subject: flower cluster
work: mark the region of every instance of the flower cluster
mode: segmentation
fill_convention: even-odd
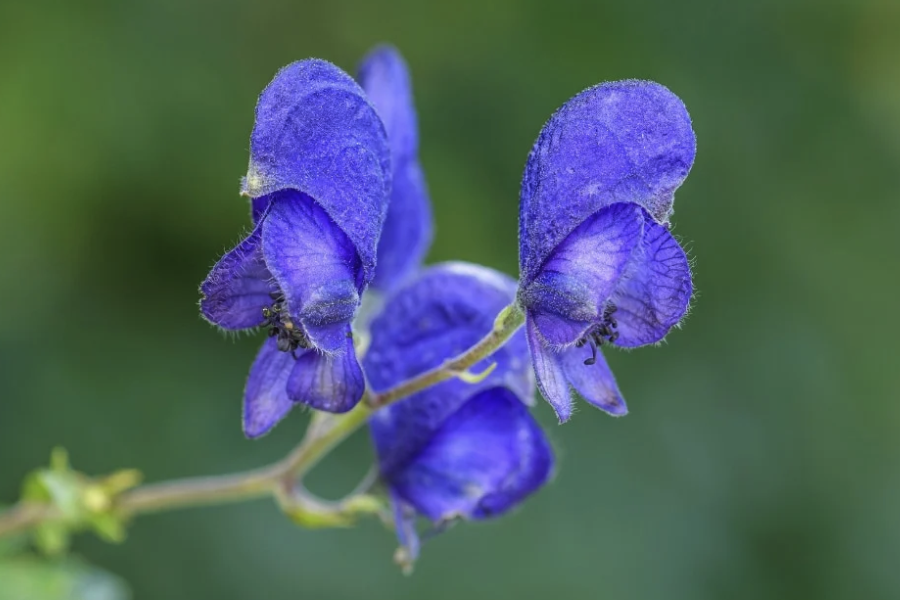
[[[252,228],[246,238],[220,259],[201,286],[201,312],[208,321],[226,330],[263,329],[268,336],[251,368],[244,395],[243,427],[248,438],[266,434],[297,404],[337,414],[352,410],[367,393],[376,394],[427,372],[466,352],[492,331],[496,315],[509,307],[526,313],[525,331],[516,332],[495,352],[475,365],[486,376],[445,380],[374,412],[369,422],[381,476],[393,505],[397,534],[412,558],[418,550],[415,516],[424,516],[438,528],[456,519],[479,519],[503,514],[545,483],[553,470],[553,452],[531,412],[535,383],[563,422],[571,415],[570,385],[589,402],[617,416],[627,411],[600,346],[634,347],[658,342],[684,317],[692,292],[689,261],[668,230],[674,192],[692,167],[695,143],[688,114],[679,99],[661,85],[630,80],[587,89],[564,105],[544,127],[528,159],[521,190],[519,282],[484,267],[455,262],[421,268],[432,237],[430,202],[418,154],[418,133],[409,75],[404,61],[393,47],[378,47],[363,60],[356,80],[325,60],[304,60],[283,68],[260,95],[242,193],[251,199]]]
[[[474,384],[453,378],[376,412],[369,422],[382,476],[390,491],[399,538],[414,560],[419,546],[413,523],[416,514],[424,515],[439,527],[456,519],[480,519],[502,514],[543,484],[550,474],[554,458],[548,442],[527,409],[534,395],[534,380],[531,372],[526,340],[520,331],[489,359],[496,365],[486,378]],[[371,325],[372,348],[365,356],[364,367],[374,390],[383,390],[437,366],[446,358],[462,353],[491,330],[495,316],[515,298],[515,281],[488,268],[463,263],[448,263],[425,269],[414,281],[399,290]]]

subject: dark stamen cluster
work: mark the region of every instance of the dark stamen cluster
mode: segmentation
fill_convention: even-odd
[[[311,347],[310,342],[302,328],[295,325],[291,320],[285,306],[285,300],[283,294],[273,293],[270,295],[274,301],[272,305],[261,310],[265,321],[260,325],[268,328],[268,337],[276,337],[277,349],[282,352],[291,352],[296,360],[296,349],[306,349]]]
[[[611,301],[605,308],[600,322],[594,326],[580,339],[576,343],[576,347],[582,347],[587,344],[590,345],[592,356],[584,361],[584,365],[592,365],[596,363],[597,347],[614,342],[618,339],[617,322],[613,315],[618,308]]]

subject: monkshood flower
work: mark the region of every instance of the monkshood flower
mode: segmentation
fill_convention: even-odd
[[[243,183],[243,193],[251,198],[254,227],[250,234],[216,264],[201,287],[201,311],[207,320],[229,331],[265,327],[269,335],[252,366],[244,395],[244,431],[251,438],[267,433],[297,402],[330,412],[349,411],[362,397],[366,383],[354,350],[351,324],[366,288],[374,276],[376,248],[387,209],[390,187],[390,152],[383,124],[356,81],[335,66],[322,60],[304,60],[283,68],[260,95],[250,144],[251,154],[248,173]]]
[[[378,46],[362,60],[357,79],[378,112],[386,129],[390,146],[393,183],[388,211],[377,252],[377,270],[371,288],[384,292],[389,292],[409,277],[421,264],[432,240],[432,219],[429,199],[423,172],[418,159],[418,128],[409,73],[405,62],[397,50],[389,46]]]
[[[607,345],[630,348],[658,342],[685,316],[692,293],[689,260],[667,228],[676,190],[685,179],[693,163],[696,143],[689,116],[681,100],[660,84],[634,80],[601,84],[580,93],[560,108],[544,126],[527,160],[520,197],[520,288],[517,296],[527,315],[526,330],[539,388],[563,422],[571,416],[570,386],[592,404],[616,416],[628,411],[612,374],[598,348]]]
[[[411,561],[418,554],[419,540],[414,524],[417,514],[429,519],[438,529],[457,519],[484,519],[505,513],[546,482],[554,465],[551,447],[525,405],[533,400],[534,384],[525,336],[519,331],[500,350],[471,369],[479,372],[495,361],[496,367],[485,379],[473,384],[453,378],[376,412],[369,420],[381,476],[387,485],[394,510],[398,538]],[[447,263],[430,268],[394,294],[371,326],[372,344],[363,364],[372,387],[379,391],[421,373],[468,349],[491,330],[495,316],[515,298],[515,283],[509,278],[485,267],[461,263]]]

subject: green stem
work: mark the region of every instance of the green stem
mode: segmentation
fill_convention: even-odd
[[[271,494],[278,475],[271,467],[265,467],[260,469],[228,475],[188,478],[153,484],[144,485],[122,494],[116,503],[118,510],[125,516],[150,513],[173,509],[242,501],[266,496]]]
[[[115,498],[115,509],[125,517],[180,508],[241,501],[268,496],[280,497],[332,450],[365,423],[374,411],[446,380],[466,374],[468,369],[500,348],[524,323],[524,314],[515,303],[504,309],[497,318],[492,331],[464,353],[446,361],[441,365],[380,393],[367,392],[365,398],[350,412],[339,415],[317,413],[299,445],[281,460],[271,465],[241,473],[219,476],[190,478],[140,486]],[[62,518],[60,511],[51,504],[20,503],[0,514],[0,537],[29,529],[47,521]]]
[[[381,393],[373,395],[369,398],[369,405],[376,409],[385,406],[449,379],[463,375],[472,366],[491,355],[497,350],[521,327],[525,320],[525,316],[519,305],[511,304],[500,313],[495,321],[492,331],[473,346],[463,353],[446,361],[440,366],[417,376]]]

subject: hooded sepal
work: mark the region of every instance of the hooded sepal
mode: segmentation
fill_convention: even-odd
[[[688,113],[680,99],[662,85],[648,81],[629,80],[601,84],[583,91],[561,107],[544,126],[529,156],[523,178],[520,199],[520,270],[524,280],[531,280],[547,258],[566,236],[589,216],[605,206],[618,202],[632,202],[644,207],[659,223],[666,223],[672,211],[675,191],[687,177],[695,156],[696,142]]]
[[[295,190],[314,200],[346,235],[358,254],[362,264],[363,281],[367,283],[373,278],[377,245],[388,206],[391,175],[390,152],[383,124],[363,91],[350,76],[332,64],[317,58],[293,63],[281,69],[261,94],[257,105],[255,126],[251,136],[251,157],[248,173],[243,182],[243,193],[253,199],[253,214],[259,217],[271,201],[270,194],[284,190]]]

